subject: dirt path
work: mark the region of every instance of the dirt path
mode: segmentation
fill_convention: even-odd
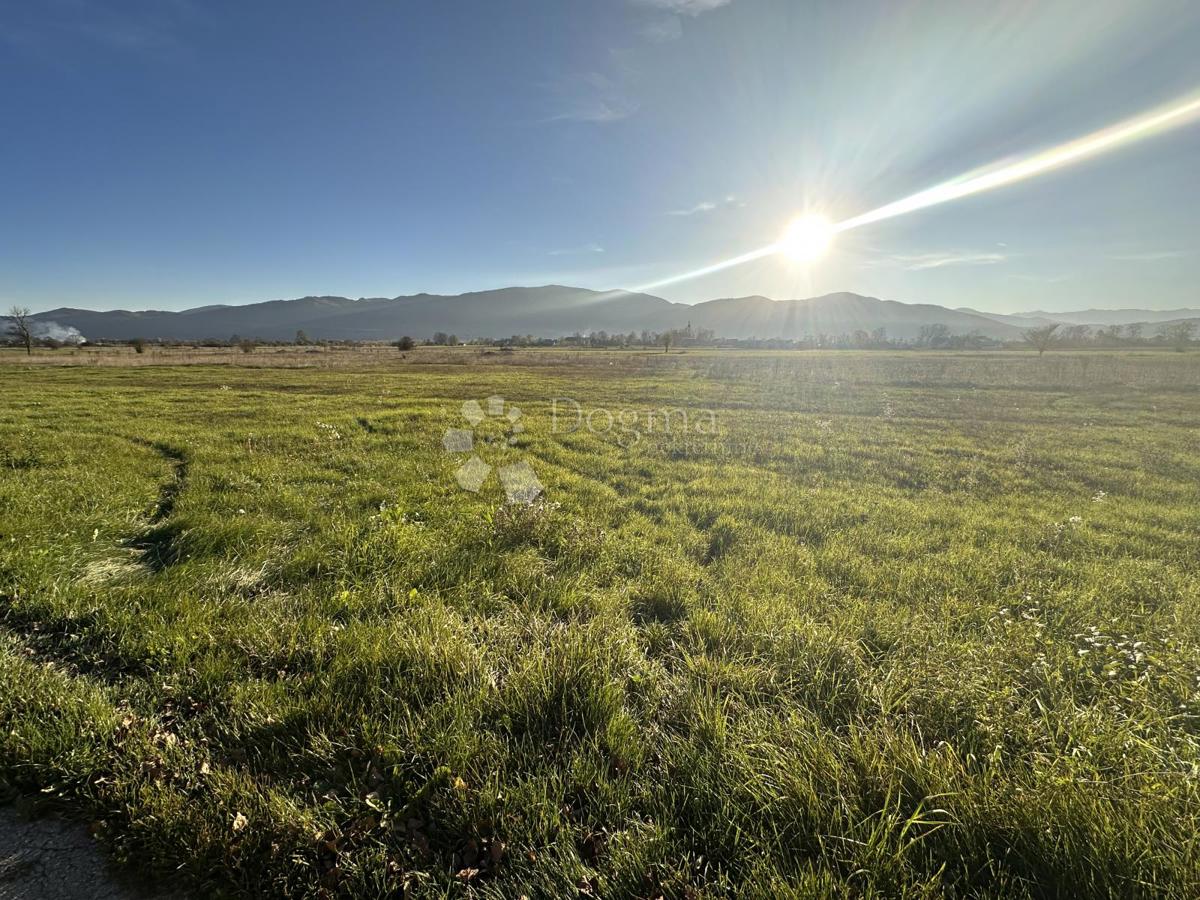
[[[0,811],[0,900],[181,900],[181,894],[152,893],[132,886],[114,875],[100,849],[81,826],[54,819],[26,820],[11,807],[1,806]]]

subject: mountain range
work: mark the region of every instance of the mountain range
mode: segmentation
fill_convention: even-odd
[[[692,305],[672,302],[649,294],[619,291],[603,292],[557,285],[514,287],[455,295],[421,294],[388,298],[307,297],[239,305],[206,306],[179,311],[97,311],[63,307],[31,316],[35,332],[48,336],[78,333],[92,340],[224,340],[234,336],[264,340],[293,340],[299,330],[312,340],[393,340],[405,334],[422,340],[442,331],[466,339],[526,335],[557,337],[601,331],[620,333],[680,329],[690,325],[726,338],[798,338],[884,329],[890,338],[913,339],[927,326],[944,326],[951,334],[976,334],[1001,340],[1019,339],[1025,329],[1053,322],[1102,326],[1140,322],[1160,324],[1173,320],[1200,317],[1200,310],[1087,310],[1061,313],[1037,312],[1009,315],[883,300],[842,291],[808,299],[779,301],[761,296],[716,299]]]

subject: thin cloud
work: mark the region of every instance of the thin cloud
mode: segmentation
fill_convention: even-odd
[[[740,208],[746,205],[744,201],[739,200],[735,194],[726,196],[721,202],[707,201],[702,201],[692,206],[669,211],[665,214],[670,216],[685,217],[709,213],[722,208]]]
[[[583,246],[559,249],[549,251],[548,255],[553,256],[566,256],[604,253],[605,251],[603,247],[596,243],[591,243]]]
[[[928,253],[915,255],[894,255],[889,258],[889,262],[911,271],[916,271],[962,265],[991,265],[1005,262],[1008,257],[1000,253]]]
[[[42,57],[68,59],[82,46],[89,45],[117,53],[148,54],[179,53],[183,48],[180,36],[201,19],[201,11],[189,0],[137,0],[131,7],[117,10],[101,4],[63,3],[32,4],[15,20],[8,18],[0,22],[0,41]]]
[[[640,5],[649,6],[670,11],[682,15],[696,16],[730,4],[733,0],[636,0]]]
[[[668,43],[680,39],[683,33],[683,27],[680,18],[676,15],[670,15],[663,18],[649,22],[639,29],[641,36],[654,43]]]
[[[710,212],[717,209],[717,204],[710,201],[703,201],[691,207],[668,211],[666,215],[685,217]]]
[[[611,77],[598,70],[569,76],[551,87],[559,96],[562,109],[550,117],[546,121],[571,121],[603,124],[618,121],[628,117],[638,111],[638,104],[628,96],[623,85],[627,78],[624,70],[620,70],[617,77]],[[613,59],[620,59],[616,53]]]
[[[548,121],[571,121],[603,124],[622,120],[635,113],[638,108],[638,104],[628,101],[613,102],[601,99],[583,100],[573,106],[549,118]]]

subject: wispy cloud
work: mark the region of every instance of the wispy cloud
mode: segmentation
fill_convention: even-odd
[[[1122,261],[1132,261],[1149,262],[1180,258],[1190,255],[1188,251],[1182,250],[1161,250],[1157,251],[1152,251],[1118,254],[1114,254],[1109,258]]]
[[[679,14],[694,16],[728,5],[733,0],[635,0],[640,5],[649,6],[670,11]]]
[[[590,243],[585,245],[576,247],[558,249],[549,251],[548,255],[553,256],[566,256],[604,253],[605,251],[603,247],[596,243]]]
[[[730,194],[726,196],[719,202],[704,200],[692,206],[668,211],[666,214],[670,216],[685,217],[709,213],[722,208],[740,208],[747,205],[735,195]]]
[[[911,255],[890,255],[877,264],[897,266],[911,271],[915,271],[965,265],[991,265],[1005,262],[1008,257],[1000,253],[968,253],[945,252]]]
[[[664,17],[655,19],[642,26],[639,31],[644,38],[654,43],[667,43],[677,40],[682,37],[683,31],[682,23],[679,17],[675,15],[669,15]]]
[[[636,103],[630,102],[613,102],[601,99],[580,100],[577,104],[549,118],[549,121],[569,121],[599,123],[607,123],[622,120],[636,112],[638,107]]]
[[[661,44],[679,40],[683,35],[683,27],[682,16],[694,17],[729,4],[733,0],[632,0],[636,5],[662,11],[663,15],[656,17],[642,26],[639,30],[641,36],[650,42]]]
[[[557,97],[557,110],[544,121],[553,122],[580,122],[598,124],[618,122],[635,114],[641,106],[636,98],[639,80],[638,59],[648,48],[633,46],[618,46],[608,48],[606,60],[598,60],[593,70],[568,75],[548,87]],[[733,0],[628,0],[634,4],[648,9],[646,20],[636,31],[643,41],[660,44],[676,41],[683,36],[683,17],[694,17],[729,4]]]
[[[710,212],[717,209],[717,204],[710,201],[703,201],[691,207],[667,211],[667,215],[674,216],[690,216]]]
[[[639,104],[628,96],[623,85],[624,78],[611,77],[599,71],[592,71],[568,76],[552,86],[552,90],[559,96],[561,108],[559,112],[549,117],[547,121],[568,121],[598,123],[609,123],[626,118],[637,111]]]
[[[91,46],[118,53],[164,54],[182,50],[181,35],[197,22],[201,14],[191,0],[136,0],[132,4],[117,9],[101,3],[79,3],[68,0],[54,0],[16,8],[16,15],[0,14],[0,40],[28,52],[50,58],[68,59],[82,47]]]

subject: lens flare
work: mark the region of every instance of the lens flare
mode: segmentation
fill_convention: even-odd
[[[778,252],[794,262],[805,264],[812,262],[824,255],[831,246],[836,233],[832,224],[826,217],[816,214],[806,214],[796,219],[789,225],[776,245]]]
[[[778,242],[702,268],[639,286],[635,291],[646,291],[707,275],[778,253],[809,262],[824,252],[836,234],[1021,181],[1163,132],[1189,124],[1200,117],[1200,90],[1166,105],[1012,163],[998,164],[974,171],[843,221],[818,227],[810,221],[793,236],[793,229],[812,217],[805,216],[790,225]]]
[[[1131,142],[1190,122],[1200,114],[1200,96],[1193,95],[1186,101],[1157,109],[1010,164],[990,167],[970,173],[839,223],[834,228],[840,232],[1017,182],[1101,153]]]

